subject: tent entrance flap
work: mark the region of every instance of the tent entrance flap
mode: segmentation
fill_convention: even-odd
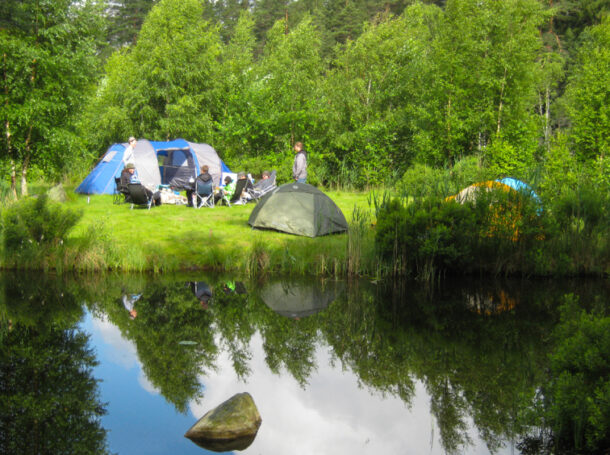
[[[162,183],[176,189],[185,189],[191,187],[190,179],[195,178],[197,174],[195,161],[191,152],[187,147],[183,149],[177,149],[159,150],[157,154],[159,158],[163,157],[162,172]]]

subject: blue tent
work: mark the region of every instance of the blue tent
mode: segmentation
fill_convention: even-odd
[[[541,200],[531,187],[525,183],[519,180],[512,178],[508,177],[496,181],[504,184],[512,188],[517,191],[521,192],[530,196],[538,203],[540,204]]]
[[[209,171],[216,185],[220,185],[222,173],[230,173],[229,169],[210,145],[190,142],[183,139],[178,139],[171,141],[151,141],[140,139],[132,153],[139,180],[146,186],[153,187],[164,184],[179,190],[190,186],[189,180],[199,175],[201,166],[205,164],[209,166]],[[124,143],[112,145],[90,173],[76,189],[76,193],[89,194],[113,194],[115,187],[115,178],[119,176],[124,167],[124,154],[128,144]]]

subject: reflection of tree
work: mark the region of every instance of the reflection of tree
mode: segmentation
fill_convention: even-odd
[[[0,351],[0,453],[11,454],[94,454],[107,453],[105,438],[107,432],[101,427],[100,418],[105,412],[99,400],[96,381],[91,374],[92,367],[96,364],[93,351],[87,348],[88,338],[72,329],[63,330],[56,328],[40,330],[13,322],[13,327],[4,338]]]
[[[87,347],[88,337],[76,331],[74,327],[84,313],[77,301],[80,296],[67,280],[41,275],[35,280],[19,274],[3,274],[1,278],[0,311],[0,454],[68,454],[107,453],[104,429],[100,426],[100,417],[106,412],[99,400],[96,381],[92,376],[92,369],[96,364],[93,351]]]
[[[180,412],[186,412],[189,400],[201,398],[202,392],[198,377],[207,368],[212,368],[217,352],[211,327],[212,316],[201,307],[198,301],[187,286],[182,282],[164,282],[160,280],[146,283],[144,288],[136,289],[125,287],[131,292],[142,294],[135,304],[138,316],[132,321],[119,298],[104,303],[103,308],[112,320],[121,330],[124,336],[133,341],[147,378]]]
[[[542,379],[546,358],[546,342],[553,324],[546,307],[546,300],[536,296],[502,313],[494,312],[492,316],[472,310],[471,292],[458,288],[446,288],[433,294],[416,286],[394,289],[365,288],[361,286],[350,290],[348,301],[339,301],[332,305],[323,323],[323,332],[340,360],[354,370],[365,383],[376,389],[399,395],[409,405],[413,389],[412,378],[417,377],[424,383],[431,397],[431,411],[435,415],[443,448],[449,452],[457,452],[470,443],[466,431],[468,418],[472,418],[481,436],[492,452],[507,438],[511,439],[521,430],[518,409],[529,404]],[[483,290],[485,295],[501,295],[490,290]],[[522,296],[532,296],[530,290]]]
[[[214,296],[214,302],[211,306],[211,311],[213,314],[216,328],[220,334],[220,341],[228,352],[233,364],[234,370],[239,378],[243,380],[249,375],[251,371],[247,363],[251,358],[249,347],[250,341],[255,331],[253,314],[257,310],[246,294],[241,294],[233,292],[218,291]]]

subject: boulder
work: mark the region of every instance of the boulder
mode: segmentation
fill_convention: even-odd
[[[209,411],[192,426],[184,435],[198,445],[206,449],[219,452],[246,449],[253,441],[261,424],[262,420],[257,408],[250,394],[246,392],[235,395],[215,408]]]

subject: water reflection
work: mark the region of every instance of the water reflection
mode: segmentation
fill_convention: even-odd
[[[182,427],[163,437],[168,441],[179,436],[204,413],[236,393],[247,391],[254,397],[264,422],[248,453],[457,453],[507,453],[532,427],[526,417],[547,370],[547,357],[560,294],[578,292],[586,299],[609,292],[598,283],[589,285],[516,282],[447,283],[438,288],[366,282],[298,281],[245,282],[224,277],[97,276],[82,280],[61,280],[43,276],[35,282],[4,275],[0,318],[2,325],[1,403],[22,399],[7,383],[24,379],[30,370],[14,368],[15,362],[47,364],[64,352],[50,347],[78,339],[71,352],[72,368],[89,372],[95,360],[85,335],[74,330],[79,319],[84,330],[93,332],[101,358],[110,350],[109,363],[122,364],[123,370],[101,371],[102,391],[118,379],[131,385],[139,382],[143,390],[158,394],[171,408],[148,413],[150,419],[179,418]],[[85,394],[78,400],[91,404],[85,411],[66,407],[70,413],[99,418],[104,408],[96,398],[95,380],[83,373],[83,385],[76,386],[68,373],[64,390]],[[98,423],[87,430],[102,448],[103,432]],[[108,409],[111,415],[120,414],[121,399],[110,398]],[[138,380],[128,377],[124,371],[135,363],[141,367]],[[145,395],[134,406],[144,409],[149,396]],[[153,453],[149,449],[138,452],[134,442],[127,453]],[[52,418],[48,426],[60,428],[63,421]],[[72,399],[64,394],[55,401]],[[9,433],[18,441],[17,429]],[[111,439],[110,450],[118,451]],[[30,419],[37,419],[32,407]]]
[[[102,427],[100,419],[105,413],[104,405],[99,398],[97,381],[92,375],[92,369],[97,364],[93,350],[88,346],[88,337],[76,329],[76,324],[84,312],[77,303],[75,295],[59,280],[8,281],[3,279],[0,303],[0,454],[61,454],[65,453],[96,454],[107,453],[106,442],[106,432]]]

